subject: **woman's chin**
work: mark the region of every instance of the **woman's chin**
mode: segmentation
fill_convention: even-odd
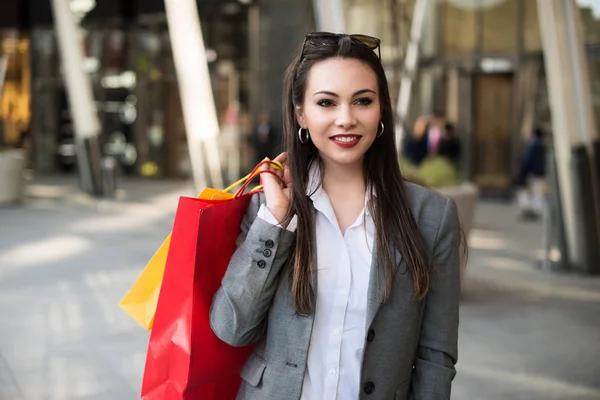
[[[364,152],[358,151],[347,151],[341,152],[329,152],[325,153],[321,152],[321,158],[323,158],[326,164],[330,162],[330,163],[338,165],[350,166],[362,163],[364,156]]]

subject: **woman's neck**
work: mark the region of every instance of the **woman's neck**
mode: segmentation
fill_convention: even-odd
[[[341,189],[360,190],[364,192],[365,188],[365,184],[364,173],[362,163],[358,163],[354,165],[342,165],[329,162],[324,162],[323,180],[322,185],[326,192],[337,191]]]

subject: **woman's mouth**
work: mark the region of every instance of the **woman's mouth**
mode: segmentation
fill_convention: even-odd
[[[339,146],[345,148],[349,148],[353,147],[359,142],[362,137],[357,135],[337,135],[330,138],[333,142],[334,143]]]

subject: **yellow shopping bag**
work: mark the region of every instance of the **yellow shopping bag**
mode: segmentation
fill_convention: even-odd
[[[129,291],[118,305],[145,329],[148,330],[152,329],[161,285],[171,238],[171,233],[165,240],[148,263]],[[275,169],[283,170],[282,165],[280,163],[267,160],[262,162],[249,174],[222,191],[210,188],[204,188],[198,197],[199,199],[210,200],[232,199],[235,195],[228,192],[239,185],[253,179],[259,174],[260,166],[265,162],[272,163]],[[251,191],[261,190],[261,186],[258,186]],[[243,191],[246,185],[239,189]]]

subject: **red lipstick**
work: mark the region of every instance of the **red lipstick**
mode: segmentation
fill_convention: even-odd
[[[355,146],[360,141],[362,137],[357,135],[335,135],[330,138],[331,141],[337,145],[343,148],[351,148]]]

